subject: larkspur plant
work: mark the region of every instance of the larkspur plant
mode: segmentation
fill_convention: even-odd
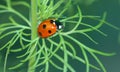
[[[106,13],[103,14],[102,19],[100,16],[84,15],[82,14],[79,6],[76,6],[77,11],[74,15],[65,17],[64,16],[68,9],[71,4],[72,6],[72,1],[70,0],[65,1],[63,0],[56,1],[54,0],[31,0],[31,4],[28,3],[24,1],[18,1],[6,0],[6,5],[0,5],[0,14],[8,13],[8,15],[9,22],[5,22],[0,24],[0,40],[4,39],[5,38],[10,37],[8,41],[4,43],[5,44],[0,47],[0,51],[1,51],[5,50],[6,52],[5,56],[4,67],[4,72],[7,72],[9,68],[9,70],[15,70],[23,66],[28,62],[28,66],[27,71],[30,72],[35,72],[39,70],[41,72],[49,72],[49,70],[51,66],[59,70],[59,71],[68,72],[68,71],[72,72],[76,72],[76,69],[71,65],[70,60],[74,60],[82,63],[86,65],[86,72],[89,72],[91,67],[92,68],[98,70],[103,70],[101,71],[106,72],[106,70],[104,66],[96,55],[96,54],[104,56],[111,56],[115,54],[116,53],[107,53],[96,50],[88,46],[84,43],[83,43],[79,40],[80,36],[80,35],[84,35],[87,38],[92,42],[96,44],[98,43],[90,36],[87,33],[94,31],[98,32],[99,33],[104,36],[106,36],[107,35],[98,29],[103,26],[105,24],[114,28],[117,28],[105,21]],[[60,19],[61,17],[60,22],[64,24],[65,28],[64,29],[59,31],[54,35],[50,37],[45,39],[41,38],[37,35],[37,27],[39,23],[45,19],[51,18],[50,17],[58,19],[59,17]],[[17,65],[12,65],[9,67],[7,66],[9,58],[8,58],[10,54],[14,54],[15,52],[15,54],[20,53],[20,55],[16,56],[17,60],[19,60],[19,62],[15,64]],[[20,8],[17,5],[28,8],[30,10],[29,13],[29,18],[26,17],[20,12],[16,10]],[[93,26],[93,25],[82,22],[83,18],[86,19],[90,19],[99,23]],[[88,54],[89,54],[93,57],[100,67],[98,67],[92,64],[89,60]],[[22,24],[18,22],[17,21],[13,16],[9,15],[9,13],[10,13],[23,21]],[[79,53],[76,52],[82,52],[83,57],[80,57]],[[18,7],[17,9],[13,8],[17,6]],[[78,28],[80,27],[85,27],[83,28]],[[81,51],[76,51],[79,50]]]

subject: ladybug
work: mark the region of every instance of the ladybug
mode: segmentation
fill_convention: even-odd
[[[47,37],[51,36],[57,32],[57,30],[59,30],[63,28],[63,26],[60,21],[59,23],[59,20],[53,19],[48,19],[46,20],[45,20],[39,24],[38,29],[38,35],[43,38],[47,38]]]

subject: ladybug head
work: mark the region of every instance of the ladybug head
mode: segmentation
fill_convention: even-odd
[[[51,20],[51,24],[52,23],[56,25],[58,30],[63,29],[64,26],[62,24],[59,20]]]

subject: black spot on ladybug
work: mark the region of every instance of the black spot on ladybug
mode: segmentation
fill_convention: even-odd
[[[46,24],[44,24],[43,27],[43,29],[46,29]]]
[[[51,34],[53,32],[50,30],[48,30],[48,33]]]
[[[53,20],[49,20],[51,21],[49,22],[53,24],[54,21]]]
[[[42,36],[42,34],[43,33],[39,32],[39,35]]]

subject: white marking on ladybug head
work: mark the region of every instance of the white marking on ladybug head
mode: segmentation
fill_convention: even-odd
[[[54,25],[57,23],[53,22]]]
[[[58,29],[62,29],[64,27],[61,25],[60,24]]]
[[[54,18],[53,21],[54,26],[56,24]]]

